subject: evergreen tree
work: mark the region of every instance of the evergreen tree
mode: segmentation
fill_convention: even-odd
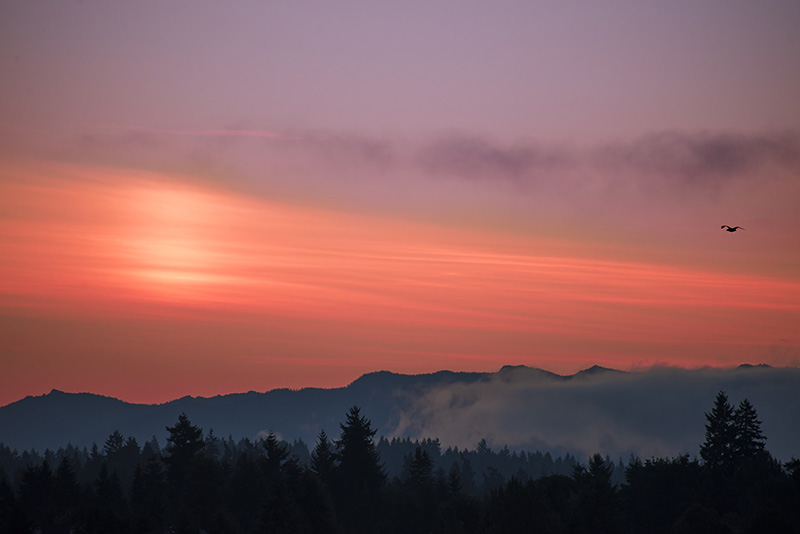
[[[503,475],[497,468],[489,464],[483,471],[483,480],[481,490],[481,494],[486,495],[488,494],[493,490],[497,489],[506,483],[505,477]]]
[[[452,496],[460,494],[463,486],[461,479],[461,468],[456,460],[452,464],[447,476],[447,481],[446,486],[449,494]]]
[[[737,459],[751,459],[757,457],[765,452],[765,443],[766,439],[761,431],[761,423],[758,419],[756,411],[747,399],[743,399],[739,404],[734,414],[734,421],[736,432],[736,436],[734,446],[734,452]]]
[[[433,471],[433,462],[429,454],[419,446],[416,448],[413,456],[408,458],[407,479],[408,484],[414,487],[421,488],[429,487],[434,482]]]
[[[254,512],[258,511],[266,499],[266,490],[265,477],[261,475],[256,458],[245,452],[241,452],[229,477],[228,488],[229,501],[227,507],[232,516],[232,520],[237,528],[235,530],[241,532],[253,532],[259,516]]]
[[[360,409],[354,405],[347,414],[346,423],[340,425],[342,431],[340,439],[336,441],[338,466],[336,472],[336,489],[334,496],[337,501],[338,516],[341,520],[345,531],[357,533],[381,531],[377,524],[384,519],[382,493],[386,477],[374,441],[376,430],[372,429],[370,421],[360,414]]]
[[[665,532],[685,510],[690,505],[702,500],[702,493],[708,486],[703,483],[707,478],[707,473],[696,458],[690,459],[688,454],[669,459],[653,458],[643,462],[633,457],[625,470],[626,484],[622,486],[621,495],[626,503],[633,532]]]
[[[433,462],[429,454],[421,445],[417,445],[413,453],[406,454],[404,458],[404,481],[400,482],[396,479],[390,487],[392,517],[391,522],[400,532],[423,532],[429,530],[435,521],[436,513],[440,501],[439,497],[444,495],[444,491],[440,492],[438,482],[433,473]]]
[[[173,478],[173,482],[180,484],[183,480],[196,455],[200,453],[205,444],[202,435],[202,429],[192,425],[186,414],[182,413],[179,417],[178,422],[172,427],[165,427],[170,434],[167,438],[166,450],[168,454],[164,459],[168,469],[168,474]]]
[[[476,475],[471,462],[466,454],[463,451],[461,454],[460,452],[461,466],[460,472],[463,492],[468,495],[477,495],[477,485],[475,479]]]
[[[365,417],[360,415],[360,408],[354,405],[349,411],[346,417],[346,423],[340,425],[342,432],[340,439],[335,442],[338,450],[336,457],[339,462],[338,470],[345,485],[350,486],[354,489],[362,489],[372,492],[379,491],[385,481],[386,476],[380,463],[380,458],[375,446],[373,439],[377,431],[371,428],[371,422]]]
[[[109,474],[107,464],[103,463],[97,478],[92,485],[92,492],[90,496],[89,514],[87,520],[87,532],[92,533],[124,533],[130,531],[130,518],[128,512],[128,504],[118,476],[116,471]]]
[[[574,512],[572,519],[574,530],[582,532],[616,532],[620,529],[616,523],[617,515],[617,498],[615,490],[611,483],[613,465],[610,461],[603,458],[598,452],[589,458],[588,468],[577,464],[573,471],[579,498],[579,506]]]
[[[106,462],[106,459],[101,453],[96,443],[93,443],[90,452],[84,449],[84,455],[86,459],[83,470],[79,476],[79,482],[82,484],[91,484],[97,477],[103,464]]]
[[[197,530],[197,517],[193,510],[194,500],[193,489],[191,485],[193,473],[197,467],[200,454],[205,445],[202,429],[191,424],[186,414],[182,413],[179,417],[178,422],[172,427],[166,427],[169,433],[165,450],[169,454],[163,458],[167,468],[166,473],[170,505],[168,511],[168,520],[172,522],[179,531]]]
[[[222,491],[225,485],[226,474],[222,465],[217,461],[204,454],[197,454],[194,459],[188,472],[187,489],[183,498],[183,502],[185,518],[182,518],[182,524],[188,527],[187,531],[192,533],[205,531],[212,532],[225,529],[227,512],[219,504],[224,498]]]
[[[317,478],[300,468],[297,458],[293,456],[287,443],[279,440],[271,431],[263,443],[266,454],[264,460],[265,496],[261,508],[260,524],[263,532],[308,532],[329,531],[331,526],[329,519],[333,517],[329,499],[325,500],[325,490]],[[307,452],[304,443],[303,448]]]
[[[589,460],[588,469],[588,475],[594,486],[602,488],[611,487],[610,481],[613,469],[613,465],[607,460],[602,457],[599,453],[595,453]]]
[[[268,436],[263,442],[263,446],[265,450],[264,470],[267,478],[277,477],[282,473],[284,464],[287,460],[289,456],[288,447],[283,443],[279,441],[273,432],[269,432]]]
[[[68,525],[74,523],[77,519],[79,502],[78,498],[79,494],[79,486],[77,482],[77,476],[67,455],[63,456],[56,471],[55,476],[53,492],[53,498],[55,510],[55,520],[56,524]]]
[[[28,521],[35,526],[52,525],[55,514],[52,498],[54,486],[54,474],[46,458],[39,466],[31,465],[23,471],[19,491],[19,502]]]
[[[785,462],[784,467],[790,479],[791,479],[798,485],[798,489],[800,489],[800,459],[793,457],[789,461]]]
[[[172,427],[165,427],[170,434],[167,438],[167,443],[166,450],[172,458],[190,458],[199,452],[204,447],[205,443],[202,437],[202,429],[191,424],[186,413],[181,413],[177,423]]]
[[[151,457],[155,456],[160,457],[161,452],[159,444],[157,439],[154,435],[151,440],[146,442],[141,451],[141,460],[145,462]]]
[[[164,530],[164,519],[166,507],[165,486],[164,474],[160,458],[153,454],[146,461],[144,469],[137,465],[131,489],[131,501],[134,519],[135,532],[148,533]]]
[[[310,467],[312,472],[319,476],[320,480],[327,484],[331,483],[331,478],[335,468],[335,456],[326,433],[323,429],[318,436],[318,441],[311,455]]]
[[[114,431],[106,440],[104,444],[104,454],[108,457],[113,455],[122,448],[125,442],[122,434],[118,430],[114,430]]]
[[[221,454],[221,447],[219,438],[215,434],[213,428],[210,428],[205,439],[204,453],[206,457],[216,460],[220,458]]]
[[[0,468],[0,532],[7,532],[9,533],[30,531],[25,522],[20,509],[17,505],[15,494],[4,469]]]
[[[712,411],[705,414],[707,421],[705,428],[705,440],[700,449],[700,454],[705,463],[713,469],[731,470],[735,452],[734,445],[737,431],[733,409],[724,392],[720,391],[717,396]]]
[[[132,436],[125,439],[120,433],[115,431],[106,442],[104,448],[106,452],[106,461],[110,472],[116,471],[124,488],[129,488],[132,482],[135,470],[140,461],[140,449],[137,440]]]

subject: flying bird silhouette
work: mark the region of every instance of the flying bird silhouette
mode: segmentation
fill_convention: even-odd
[[[729,232],[734,232],[738,229],[744,230],[744,228],[739,226],[729,227],[731,226],[726,225],[722,225],[721,228],[724,229]]]

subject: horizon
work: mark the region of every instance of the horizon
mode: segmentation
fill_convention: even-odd
[[[558,3],[409,3],[381,6],[360,0],[307,6],[239,1],[200,7],[186,0],[160,5],[90,1],[66,5],[34,0],[0,5],[0,160],[0,406],[49,389],[87,391],[139,403],[274,388],[341,387],[375,368],[415,375],[445,369],[486,373],[507,365],[527,365],[566,375],[596,365],[623,370],[663,365],[689,368],[762,362],[778,368],[800,367],[800,209],[800,69],[800,3],[784,0],[763,4],[731,2],[569,6]]]
[[[250,393],[256,393],[260,394],[283,390],[294,391],[302,391],[308,389],[330,390],[347,388],[360,379],[370,375],[385,373],[396,375],[412,377],[438,374],[442,373],[465,374],[479,374],[492,375],[501,373],[505,369],[513,370],[521,368],[536,370],[564,378],[570,378],[595,369],[628,373],[647,373],[653,371],[729,371],[747,368],[765,368],[778,369],[783,367],[761,363],[741,363],[728,366],[708,366],[684,367],[672,365],[655,364],[647,367],[632,367],[628,369],[620,369],[602,366],[597,364],[568,373],[559,373],[543,368],[521,364],[517,365],[506,364],[496,370],[482,371],[462,371],[451,369],[442,369],[435,371],[419,373],[404,373],[383,369],[366,372],[344,384],[325,387],[319,386],[284,387],[280,386],[264,390],[231,391],[207,395],[195,395],[189,394],[154,402],[138,402],[115,396],[89,391],[68,391],[54,387],[42,394],[29,394],[23,397],[4,404],[0,404],[1,408],[28,398],[42,398],[54,393],[63,393],[73,395],[89,395],[118,400],[127,404],[154,406],[164,405],[187,398],[196,399],[208,399],[230,395],[238,395]],[[798,369],[800,366],[782,366],[785,368]]]
[[[568,377],[525,366],[507,366],[491,373],[403,375],[385,371],[368,373],[344,388],[279,389],[203,397],[184,397],[160,404],[137,404],[91,393],[68,393],[56,390],[41,396],[29,397],[0,408],[0,443],[12,449],[57,449],[69,443],[80,447],[102,442],[116,430],[145,444],[183,413],[206,433],[256,441],[270,432],[288,441],[301,439],[308,444],[314,443],[322,430],[333,434],[346,411],[356,405],[385,439],[434,439],[443,447],[473,447],[482,440],[495,450],[566,451],[586,457],[597,452],[614,457],[667,458],[697,451],[713,401],[719,392],[725,392],[734,407],[747,400],[756,412],[770,454],[784,462],[797,455],[798,428],[790,423],[800,417],[800,369],[747,364],[732,368],[698,368],[656,367],[635,372],[593,367]]]

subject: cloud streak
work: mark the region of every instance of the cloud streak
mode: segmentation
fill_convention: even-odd
[[[574,165],[579,162],[578,158],[569,154],[565,150],[532,144],[511,146],[503,146],[481,137],[461,135],[450,135],[421,148],[417,155],[418,164],[427,172],[435,174],[441,173],[473,179],[501,177],[512,180],[517,180],[531,173],[538,174],[542,172],[554,171]]]
[[[272,131],[253,129],[238,129],[234,128],[224,129],[200,129],[196,130],[184,129],[179,130],[175,129],[169,129],[133,126],[108,126],[109,129],[131,132],[142,132],[157,135],[162,135],[188,137],[245,137],[282,140],[283,139],[294,139],[291,135],[284,134]]]
[[[594,159],[601,165],[613,170],[627,170],[644,174],[655,174],[672,178],[678,177],[685,183],[702,183],[706,181],[726,181],[748,175],[765,169],[795,173],[800,169],[800,136],[796,133],[757,134],[751,135],[724,133],[689,133],[673,131],[647,135],[631,143],[616,143],[596,150]]]
[[[709,179],[729,179],[746,175],[765,168],[793,173],[800,169],[800,136],[796,133],[757,134],[751,135],[725,133],[699,133],[669,131],[646,135],[630,141],[601,144],[588,147],[562,146],[540,143],[504,145],[476,136],[451,135],[421,148],[419,152],[419,163],[427,172],[444,173],[467,178],[492,180],[501,177],[516,181],[525,177],[534,180],[548,173],[566,171],[578,172],[587,170],[631,173],[648,176],[681,177],[685,183],[700,183]]]
[[[293,154],[323,159],[326,163],[353,169],[363,166],[409,171],[431,176],[446,175],[489,184],[504,180],[519,184],[533,185],[566,177],[573,183],[603,175],[605,180],[658,177],[678,182],[682,188],[759,176],[764,170],[784,177],[795,178],[800,168],[800,134],[793,132],[766,134],[700,133],[669,131],[649,134],[632,140],[581,146],[534,142],[503,144],[482,136],[458,133],[441,136],[434,140],[411,141],[340,132],[281,132],[259,129],[214,129],[180,130],[133,127],[120,127],[121,133],[115,134],[96,130],[82,135],[80,146],[90,150],[94,145],[103,150],[113,147],[146,151],[168,143],[170,138],[184,138],[186,151],[213,150],[213,144],[192,145],[191,139],[223,139],[227,148],[231,142],[265,141],[270,145],[248,145],[252,151],[266,150],[270,157]],[[226,153],[222,151],[210,157],[224,159]]]

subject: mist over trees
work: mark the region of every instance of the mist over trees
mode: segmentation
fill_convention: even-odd
[[[150,533],[363,532],[624,532],[795,532],[800,531],[800,459],[781,463],[769,453],[756,409],[746,398],[734,408],[721,390],[706,415],[705,440],[699,446],[700,458],[684,454],[668,458],[614,460],[597,452],[583,461],[569,455],[553,458],[549,453],[494,450],[482,439],[474,449],[442,448],[437,439],[416,440],[376,438],[378,431],[357,405],[350,408],[333,440],[323,429],[311,447],[299,439],[288,443],[271,431],[260,440],[222,438],[193,424],[187,414],[181,414],[175,424],[165,427],[164,447],[156,436],[142,444],[114,429],[101,447],[81,448],[67,445],[56,450],[16,452],[0,444],[0,532]]]

